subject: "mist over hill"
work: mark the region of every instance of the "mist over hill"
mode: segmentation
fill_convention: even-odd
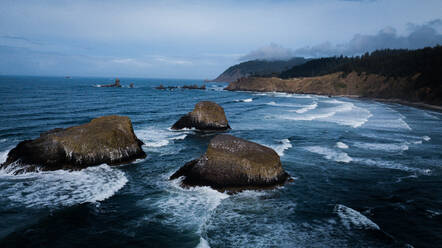
[[[293,67],[297,65],[300,65],[310,60],[300,57],[295,57],[288,60],[277,60],[273,61],[261,60],[254,60],[243,62],[239,64],[230,67],[212,81],[215,82],[233,82],[240,78],[252,76],[269,76],[278,74]]]

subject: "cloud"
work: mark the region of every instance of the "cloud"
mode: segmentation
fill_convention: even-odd
[[[295,56],[291,49],[285,48],[277,44],[273,43],[272,43],[267,46],[262,47],[252,51],[244,56],[240,57],[240,61],[253,60],[266,60],[270,61],[279,60],[287,60]]]
[[[341,44],[335,45],[329,42],[322,43],[317,45],[297,49],[293,52],[298,56],[315,57],[319,57],[339,55],[346,55],[351,56],[373,51],[379,49],[417,49],[429,46],[442,45],[442,35],[437,31],[438,27],[442,26],[442,22],[439,18],[420,25],[409,23],[407,28],[410,34],[402,36],[398,34],[397,30],[391,27],[387,27],[380,30],[377,34],[369,35],[356,34],[349,42]]]

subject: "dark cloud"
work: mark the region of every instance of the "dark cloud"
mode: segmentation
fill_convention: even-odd
[[[336,45],[327,42],[313,46],[301,48],[294,51],[297,56],[318,57],[340,55],[340,54],[351,56],[373,51],[379,49],[415,49],[442,44],[442,36],[437,29],[442,25],[442,20],[436,19],[422,25],[412,24],[408,24],[409,35],[403,36],[399,36],[395,28],[387,27],[381,30],[376,35],[367,35],[357,34],[347,43]]]
[[[239,61],[254,60],[267,60],[271,61],[278,60],[287,60],[295,56],[291,49],[285,48],[277,44],[273,43],[272,43],[267,46],[262,47],[252,51],[244,56],[240,57]]]

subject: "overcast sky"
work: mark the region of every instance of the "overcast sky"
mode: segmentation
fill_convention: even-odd
[[[314,0],[272,1],[268,0],[232,1],[164,1],[68,0],[40,1],[0,0],[0,74],[25,75],[54,75],[169,78],[213,78],[231,65],[250,59],[287,59],[293,56],[317,57],[339,55],[353,55],[381,48],[415,48],[442,44],[442,0],[408,0]]]

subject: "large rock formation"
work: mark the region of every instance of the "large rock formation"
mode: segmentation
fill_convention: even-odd
[[[170,177],[171,180],[184,176],[183,186],[210,186],[218,190],[238,190],[252,188],[260,188],[280,185],[287,181],[289,176],[283,169],[278,154],[270,148],[229,135],[222,134],[216,136],[211,140],[206,153],[198,159],[188,162]]]
[[[131,121],[128,117],[120,116],[105,116],[94,119],[89,123],[64,129],[59,128],[43,133],[37,138],[33,140],[26,140],[21,142],[9,152],[6,162],[1,165],[2,169],[12,165],[21,167],[23,171],[68,169],[78,170],[90,166],[98,165],[104,163],[111,165],[119,164],[132,161],[136,159],[147,157],[141,147],[143,143],[135,136]]]
[[[209,131],[225,130],[230,129],[225,113],[222,107],[217,104],[213,102],[207,101],[203,101],[196,104],[193,111],[181,117],[171,128],[175,130],[186,128],[195,128],[200,130]]]

